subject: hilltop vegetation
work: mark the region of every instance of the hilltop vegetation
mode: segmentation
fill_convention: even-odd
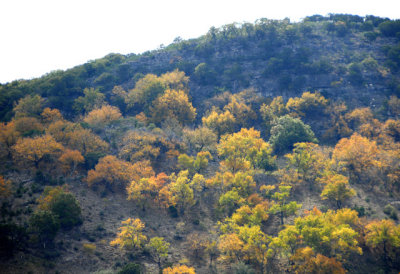
[[[0,242],[1,268],[8,273],[215,273],[397,273],[400,269],[400,227],[398,219],[400,188],[400,21],[370,16],[364,17],[338,14],[325,17],[314,15],[298,23],[261,19],[254,24],[232,24],[210,30],[201,38],[185,41],[178,38],[168,47],[138,55],[113,54],[66,71],[53,72],[38,79],[16,81],[0,86],[0,171],[1,231]]]

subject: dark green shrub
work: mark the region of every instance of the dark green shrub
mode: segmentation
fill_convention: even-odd
[[[309,125],[304,124],[300,119],[286,115],[277,119],[272,127],[269,141],[272,146],[277,153],[281,153],[293,149],[293,144],[300,142],[312,142],[316,143],[318,141],[315,136]]]
[[[126,265],[118,272],[116,273],[120,274],[140,274],[144,273],[141,266],[139,264],[135,263],[130,263]]]

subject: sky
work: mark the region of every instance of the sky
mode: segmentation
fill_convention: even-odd
[[[298,21],[307,16],[316,14],[325,15],[332,13],[356,14],[361,16],[372,15],[396,19],[400,18],[400,0],[361,1],[357,0],[273,0],[203,0],[199,1],[185,0],[65,0],[0,0],[0,83],[10,82],[17,79],[31,79],[58,69],[64,70],[104,56],[110,53],[140,53],[159,48],[161,44],[168,45],[178,36],[184,39],[195,38],[204,34],[213,26],[217,27],[234,22],[247,22],[254,23],[258,18],[281,19],[288,17],[293,21]]]

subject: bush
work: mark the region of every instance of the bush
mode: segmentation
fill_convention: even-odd
[[[135,263],[130,263],[126,265],[117,273],[120,274],[140,274],[144,273],[141,266],[139,264]]]
[[[90,254],[94,254],[94,253],[96,249],[96,245],[91,243],[87,243],[83,244],[83,251],[86,253]]]
[[[271,130],[271,135],[269,141],[272,146],[277,153],[282,153],[288,150],[292,150],[295,143],[302,142],[312,142],[316,143],[317,141],[314,134],[309,125],[304,124],[300,119],[286,115],[277,119],[273,126]]]
[[[392,219],[395,220],[399,219],[398,218],[397,213],[395,208],[392,205],[388,204],[384,207],[383,212],[387,215]]]

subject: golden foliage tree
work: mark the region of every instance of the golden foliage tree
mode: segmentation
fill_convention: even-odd
[[[121,118],[121,114],[120,110],[116,107],[107,105],[104,105],[100,108],[94,109],[87,114],[84,119],[84,122],[88,123],[89,125],[94,127],[97,128],[103,127]]]
[[[125,189],[126,185],[135,179],[143,177],[149,177],[154,175],[154,171],[149,165],[149,163],[137,163],[133,164],[127,161],[121,160],[116,157],[111,155],[108,155],[100,159],[94,170],[90,170],[88,173],[87,180],[89,186],[100,184],[116,189]]]
[[[40,136],[33,138],[25,138],[18,140],[16,144],[13,147],[14,153],[14,157],[17,162],[25,162],[29,164],[33,164],[36,169],[39,168],[39,164],[43,162],[46,159],[50,158],[50,159],[60,155],[64,148],[60,143],[56,142],[54,138],[51,135],[47,134],[46,135]]]
[[[328,175],[323,177],[320,181],[325,185],[322,191],[321,196],[323,200],[327,199],[335,201],[338,209],[342,208],[342,203],[348,199],[356,195],[356,192],[349,187],[348,177],[338,174]]]
[[[184,125],[193,122],[196,116],[196,110],[189,101],[187,94],[181,90],[173,90],[167,89],[164,94],[156,99],[153,104],[150,108],[150,112],[152,115],[151,119],[154,123],[159,124],[163,121],[167,119],[175,119],[180,123]]]
[[[377,157],[379,150],[377,145],[375,141],[371,141],[366,138],[359,135],[360,134],[355,133],[349,138],[344,138],[339,141],[335,147],[332,158],[340,164],[345,166],[350,174],[350,178],[355,178],[359,180],[361,179],[363,174],[366,174],[368,170],[378,165],[379,165]]]
[[[81,153],[77,150],[74,150],[66,149],[63,153],[58,159],[61,164],[62,167],[66,174],[69,170],[70,171],[70,175],[74,174],[78,165],[84,163],[84,158]]]
[[[213,131],[206,127],[200,127],[193,130],[187,128],[183,129],[183,137],[189,149],[190,150],[194,150],[195,152],[204,151],[208,151],[213,152],[216,150],[217,136]]]
[[[287,103],[286,106],[289,112],[293,112],[296,116],[299,116],[304,117],[313,113],[323,110],[326,106],[328,101],[318,92],[313,93],[306,91],[308,92],[304,92],[300,98],[290,98]]]
[[[203,125],[213,130],[218,136],[218,137],[226,133],[232,133],[234,130],[236,124],[236,120],[234,116],[227,110],[221,114],[218,110],[214,109],[208,114],[208,116],[203,116],[202,121]]]
[[[248,129],[242,128],[240,132],[229,135],[229,134],[222,136],[218,145],[218,154],[223,160],[220,165],[234,173],[238,171],[245,171],[251,168],[262,168],[266,170],[273,170],[275,163],[275,157],[272,157],[272,150],[268,143],[265,142],[260,136],[260,132],[252,128]]]
[[[366,243],[369,247],[374,248],[377,252],[382,254],[385,268],[389,268],[389,258],[396,256],[395,249],[400,248],[400,225],[396,225],[392,220],[382,220],[378,221],[373,221],[366,225],[365,228],[366,232],[365,237]]]
[[[139,219],[128,218],[127,220],[121,222],[122,226],[119,228],[120,232],[118,233],[116,238],[112,241],[110,243],[111,246],[115,246],[118,245],[122,249],[124,248],[128,250],[138,249],[142,248],[143,245],[147,239],[147,238],[142,232],[145,226],[145,224]]]
[[[195,270],[193,267],[189,267],[185,265],[175,265],[177,266],[170,267],[163,269],[163,274],[195,274]]]
[[[0,199],[4,199],[8,198],[11,194],[11,188],[12,184],[10,180],[5,180],[3,176],[1,174],[0,177]]]
[[[141,160],[150,160],[154,164],[159,161],[164,152],[167,155],[174,155],[174,153],[170,153],[176,151],[176,145],[168,140],[163,136],[152,132],[138,131],[129,131],[124,137],[122,141],[121,147],[119,151],[119,156],[124,159],[133,162]]]
[[[137,178],[137,180],[132,180],[127,189],[128,196],[127,200],[132,200],[140,204],[144,207],[147,202],[151,201],[160,204],[159,195],[160,190],[167,184],[169,177],[165,173],[161,173],[156,176],[140,178]]]
[[[4,155],[5,154],[9,157],[11,157],[12,147],[17,141],[20,136],[20,133],[16,130],[15,123],[16,122],[12,121],[8,123],[0,123],[0,145],[1,145],[0,149],[4,151]]]

